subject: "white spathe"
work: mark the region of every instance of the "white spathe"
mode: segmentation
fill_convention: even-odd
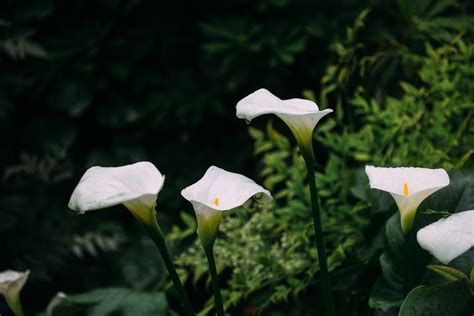
[[[58,313],[62,306],[68,302],[66,294],[63,292],[58,292],[49,302],[46,309],[46,316],[52,316]]]
[[[6,293],[10,291],[14,288],[19,290],[23,287],[26,282],[29,275],[30,271],[28,270],[24,272],[20,272],[12,270],[7,270],[0,273],[0,294],[6,295]]]
[[[241,100],[237,103],[236,112],[238,118],[244,119],[248,122],[261,115],[268,114],[275,114],[285,122],[289,126],[298,142],[302,145],[308,146],[308,142],[311,142],[314,129],[321,118],[334,111],[331,109],[327,109],[320,111],[316,103],[309,100],[296,98],[283,100],[274,95],[267,90],[262,88],[254,92]]]
[[[87,211],[100,209],[117,205],[124,204],[136,217],[140,218],[144,216],[148,216],[149,210],[154,210],[158,193],[162,189],[165,178],[153,164],[149,162],[140,162],[132,164],[118,167],[92,167],[86,171],[72,194],[68,207],[80,213]]]
[[[261,192],[266,200],[272,200],[270,192],[250,179],[240,174],[230,172],[212,165],[200,180],[192,185],[187,187],[181,191],[182,196],[191,203],[195,209],[199,209],[206,208],[212,211],[224,211],[236,208],[244,204],[249,199]]]
[[[242,205],[253,196],[258,196],[264,202],[269,202],[272,198],[270,192],[250,179],[240,174],[230,172],[212,165],[200,180],[182,190],[181,195],[187,200],[192,203],[198,222],[198,234],[202,242],[205,247],[213,244],[220,220],[222,212],[236,208]]]
[[[413,223],[417,208],[426,198],[435,192],[448,185],[450,181],[448,174],[444,169],[434,169],[410,167],[390,168],[366,166],[365,171],[368,176],[370,187],[374,189],[385,191],[391,194],[395,201],[401,214],[401,222],[402,228],[405,233],[410,229]]]
[[[7,270],[0,273],[0,294],[4,295],[8,305],[17,314],[21,308],[20,300],[19,295],[28,278],[30,271],[20,272],[12,270]]]
[[[469,210],[454,214],[453,214],[447,218],[439,220],[421,229],[417,233],[417,239],[420,246],[424,249],[428,251],[442,263],[447,264],[454,259],[467,251],[472,247],[474,247],[474,210]]]

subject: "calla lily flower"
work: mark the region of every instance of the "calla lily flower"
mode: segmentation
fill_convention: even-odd
[[[20,301],[20,293],[22,289],[28,278],[30,271],[21,272],[10,270],[6,270],[0,274],[0,294],[4,295],[8,305],[15,314],[16,315],[22,315],[23,313]]]
[[[198,234],[204,246],[211,246],[214,242],[221,216],[223,212],[236,208],[242,205],[250,198],[257,195],[265,201],[270,201],[272,198],[270,192],[250,179],[240,174],[230,172],[214,166],[211,166],[200,180],[192,185],[187,187],[181,191],[181,195],[187,200],[192,203],[198,222]]]
[[[76,187],[69,201],[69,208],[81,213],[92,210],[95,210],[122,204],[143,224],[148,225],[154,220],[157,195],[162,188],[165,178],[153,164],[149,162],[139,162],[134,164],[117,167],[93,167],[87,170]]]
[[[157,196],[163,186],[165,178],[151,162],[139,162],[134,164],[118,167],[92,167],[86,171],[73,193],[69,202],[70,208],[81,213],[113,206],[123,204],[144,227],[149,236],[157,246],[182,304],[186,315],[195,315],[191,304],[174,267],[165,242],[164,236],[157,221],[155,208]]]
[[[434,169],[409,167],[405,168],[386,168],[370,166],[366,166],[365,170],[368,177],[371,188],[385,191],[391,194],[397,205],[401,215],[401,224],[403,232],[406,233],[410,230],[413,224],[417,208],[426,198],[435,192],[446,186],[450,183],[449,177],[447,173],[444,169]]]
[[[431,253],[442,263],[447,264],[454,259],[467,251],[472,247],[474,247],[474,209],[454,214],[445,219],[441,219],[421,229],[417,233],[417,239],[420,246]]]
[[[50,301],[47,306],[46,311],[46,316],[52,316],[56,314],[61,315],[59,314],[62,306],[72,305],[70,304],[65,293],[63,292],[58,292]]]
[[[295,99],[282,100],[265,89],[259,89],[238,102],[236,109],[238,118],[244,119],[249,122],[256,117],[266,114],[274,114],[284,121],[292,131],[301,149],[307,154],[313,155],[312,144],[312,137],[314,129],[321,118],[334,111],[331,109],[319,110],[318,105],[310,100],[294,98]]]
[[[332,300],[326,254],[324,247],[324,238],[321,221],[320,213],[320,209],[314,172],[314,155],[312,141],[313,132],[315,127],[321,118],[333,111],[332,109],[327,109],[320,111],[316,103],[308,100],[295,98],[294,99],[282,100],[265,89],[259,89],[238,102],[236,108],[236,117],[245,119],[248,123],[254,118],[264,114],[274,114],[284,121],[293,133],[307,167],[311,198],[311,209],[313,218],[322,283],[324,301],[327,315],[334,315],[334,305]]]
[[[197,219],[198,226],[197,232],[207,257],[210,271],[215,300],[216,314],[220,316],[224,316],[225,314],[221,296],[217,271],[213,251],[213,247],[221,217],[223,212],[239,207],[252,197],[256,197],[268,201],[272,199],[270,192],[243,175],[226,171],[215,166],[211,166],[199,181],[181,191],[183,197],[192,203]]]

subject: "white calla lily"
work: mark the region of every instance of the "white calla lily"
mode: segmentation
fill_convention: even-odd
[[[244,119],[248,122],[257,117],[266,114],[274,114],[284,121],[291,130],[302,150],[306,150],[308,154],[313,154],[312,145],[312,137],[314,129],[321,118],[334,111],[331,109],[319,110],[317,104],[309,100],[297,98],[282,100],[274,95],[266,89],[259,89],[238,102],[236,109],[237,117]]]
[[[125,206],[144,227],[149,236],[155,243],[159,250],[182,305],[186,315],[195,315],[194,311],[172,262],[164,237],[156,217],[156,199],[163,186],[165,178],[151,162],[139,162],[134,164],[118,167],[93,167],[87,170],[72,194],[69,204],[70,208],[81,213],[92,210],[100,209],[121,204]]]
[[[157,196],[163,185],[165,178],[153,164],[149,162],[138,162],[138,163],[117,167],[93,167],[87,170],[76,187],[69,201],[69,207],[74,210],[83,213],[86,211],[95,210],[122,204],[129,209],[132,214],[141,222],[148,225],[155,215],[155,209]]]
[[[0,294],[4,295],[5,298],[8,305],[15,314],[16,315],[22,315],[23,313],[20,301],[20,293],[28,278],[30,271],[20,272],[11,270],[7,270],[0,273]]]
[[[454,214],[453,214],[447,218],[439,220],[421,229],[417,233],[417,239],[420,246],[431,253],[442,263],[447,264],[454,259],[474,247],[474,210],[469,210]]]
[[[62,292],[58,292],[49,302],[46,309],[46,316],[52,316],[56,314],[60,315],[59,314],[62,307],[66,305],[71,304],[67,299],[66,293]]]
[[[215,239],[222,212],[236,208],[242,205],[253,196],[260,194],[263,199],[269,201],[272,199],[270,192],[250,179],[240,174],[230,172],[214,166],[211,166],[200,180],[192,185],[187,187],[181,191],[182,196],[187,200],[192,203],[198,222],[198,234],[204,246],[211,246]]]
[[[369,179],[369,183],[371,188],[385,191],[391,194],[397,205],[401,215],[401,225],[404,233],[408,232],[412,226],[418,206],[430,195],[444,187],[450,184],[450,180],[448,174],[444,169],[434,169],[410,167],[392,168],[387,168],[370,166],[366,166],[365,171]]]

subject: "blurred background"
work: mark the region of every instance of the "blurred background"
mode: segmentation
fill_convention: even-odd
[[[333,276],[343,280],[335,285],[341,315],[372,315],[368,302],[372,285],[380,274],[378,259],[384,242],[379,235],[384,222],[395,210],[390,203],[373,202],[360,169],[366,164],[441,167],[451,170],[472,170],[474,75],[474,3],[467,0],[314,1],[296,0],[171,1],[117,0],[77,1],[31,0],[27,1],[4,0],[0,2],[0,252],[0,269],[32,270],[22,297],[28,315],[43,312],[50,298],[59,291],[77,295],[78,313],[98,315],[140,315],[129,306],[150,305],[150,310],[181,314],[158,254],[124,206],[78,216],[66,207],[71,193],[84,171],[93,165],[116,166],[146,160],[153,162],[167,178],[158,200],[159,217],[196,308],[212,308],[211,293],[202,254],[194,242],[194,216],[190,205],[180,196],[181,189],[199,179],[211,164],[247,175],[273,191],[277,212],[253,209],[230,215],[222,230],[230,233],[216,246],[225,297],[232,315],[317,315],[321,310],[316,269],[305,268],[314,261],[313,236],[307,224],[304,168],[285,125],[269,116],[256,119],[250,127],[235,117],[235,104],[242,98],[263,86],[282,98],[306,98],[316,101],[321,108],[332,107],[336,112],[318,125],[316,134],[317,175],[327,219],[326,224]],[[239,250],[257,243],[251,236],[259,235],[258,247],[244,258],[238,256]],[[6,304],[0,299],[0,314],[9,316]],[[246,264],[255,276],[241,274]],[[226,255],[225,249],[236,250]]]

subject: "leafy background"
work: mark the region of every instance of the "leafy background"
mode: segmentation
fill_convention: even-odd
[[[308,209],[305,169],[286,127],[271,117],[258,119],[249,127],[235,117],[235,104],[240,98],[263,86],[281,97],[305,97],[336,111],[319,125],[316,133],[317,179],[320,188],[331,271],[340,315],[368,315],[392,308],[395,296],[375,305],[372,287],[384,271],[379,260],[385,240],[385,223],[397,211],[389,196],[368,190],[363,165],[444,167],[451,173],[466,177],[472,169],[474,134],[473,114],[474,84],[473,4],[469,1],[429,0],[354,1],[344,0],[327,2],[271,0],[248,1],[168,2],[104,0],[94,1],[5,0],[0,3],[0,118],[2,153],[0,157],[0,269],[31,269],[31,277],[22,294],[28,314],[44,311],[48,302],[59,290],[71,295],[74,312],[97,315],[130,314],[139,301],[145,313],[181,313],[157,252],[123,207],[77,216],[67,209],[68,198],[82,173],[92,165],[118,165],[149,159],[168,177],[158,200],[159,220],[165,231],[195,307],[207,312],[212,310],[211,293],[202,251],[195,243],[195,225],[191,207],[178,195],[182,188],[198,179],[211,164],[248,175],[272,190],[276,202],[269,208],[251,204],[228,215],[222,224],[216,250],[227,306],[231,314],[311,315],[320,313],[318,269]],[[432,205],[429,200],[420,207],[420,214],[427,210],[458,212],[457,204]],[[0,301],[0,314],[9,315],[4,301]],[[470,181],[461,190],[473,189]],[[440,218],[435,211],[428,221]]]

